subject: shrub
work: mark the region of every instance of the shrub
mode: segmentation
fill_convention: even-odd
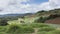
[[[46,19],[50,20],[48,19],[53,19],[59,17],[60,17],[60,15],[58,14],[52,14]]]
[[[38,11],[37,13],[41,13],[45,12],[43,9],[42,11]]]
[[[9,25],[7,31],[9,33],[13,33],[21,28],[17,25]]]
[[[31,27],[26,26],[14,25],[10,25],[7,31],[7,33],[30,33],[34,32],[34,29]]]
[[[1,19],[0,22],[0,26],[3,26],[8,25],[7,20],[5,19]]]
[[[33,22],[40,23],[44,23],[45,22],[47,18],[45,17],[38,17],[40,18],[36,20]]]
[[[7,26],[0,26],[0,32],[5,32],[7,30]]]
[[[35,30],[31,27],[23,27],[22,33],[33,33],[34,31]]]

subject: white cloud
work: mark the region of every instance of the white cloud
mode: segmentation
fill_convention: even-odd
[[[60,0],[49,0],[51,8],[60,8]]]
[[[41,6],[38,8],[45,10],[49,10],[57,8],[60,8],[60,0],[50,0],[47,2],[42,3],[38,6]]]
[[[31,0],[0,0],[0,8],[4,8],[4,10],[0,12],[0,14],[4,14],[17,13],[26,13],[33,12],[31,13],[36,12],[40,10],[48,10],[56,8],[60,8],[60,0],[49,0],[48,2],[44,2],[40,4],[28,4],[30,3],[24,4],[20,4],[23,2],[25,3]]]
[[[6,7],[9,1],[10,0],[0,0],[0,8],[2,8]]]

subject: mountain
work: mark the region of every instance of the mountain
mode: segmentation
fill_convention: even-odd
[[[10,14],[0,15],[0,17],[12,17],[21,16],[32,15],[34,13],[28,13],[24,14]]]

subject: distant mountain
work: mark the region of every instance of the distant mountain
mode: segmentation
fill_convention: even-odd
[[[0,17],[12,17],[21,16],[32,15],[34,14],[32,13],[27,13],[25,14],[10,14],[0,15]]]

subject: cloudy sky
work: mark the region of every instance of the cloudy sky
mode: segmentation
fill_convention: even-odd
[[[60,0],[0,0],[0,15],[6,14],[10,14],[19,13],[19,14],[26,13],[32,13],[36,12],[40,10],[49,10],[57,8],[60,8]]]

